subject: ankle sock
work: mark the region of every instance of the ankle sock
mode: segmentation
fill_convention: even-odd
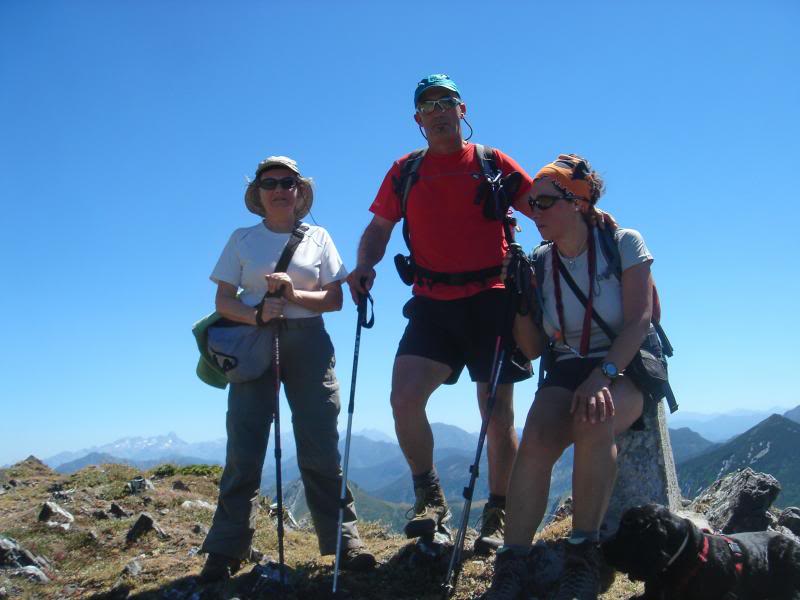
[[[584,541],[588,541],[595,544],[599,542],[599,532],[596,530],[592,531],[588,531],[573,529],[572,533],[569,539],[568,538],[568,543],[577,545],[583,543]]]
[[[498,508],[505,509],[506,505],[506,495],[498,495],[490,493],[488,500],[487,505]]]
[[[440,486],[440,482],[438,474],[434,466],[432,469],[424,473],[417,475],[412,475],[414,488]]]
[[[531,548],[530,545],[525,545],[512,544],[501,546],[497,551],[497,556],[504,555],[510,555],[516,558],[523,557],[527,556],[530,552]]]

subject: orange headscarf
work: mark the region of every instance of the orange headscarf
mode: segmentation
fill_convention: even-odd
[[[585,159],[573,154],[561,154],[555,161],[546,165],[540,169],[534,178],[534,182],[544,177],[548,177],[553,180],[556,186],[567,192],[573,197],[583,200],[593,205],[599,197],[599,187],[595,181],[591,167]]]

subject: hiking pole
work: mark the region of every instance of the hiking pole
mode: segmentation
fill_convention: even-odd
[[[454,543],[453,549],[445,578],[442,584],[442,600],[447,600],[454,592],[461,570],[461,557],[463,549],[475,485],[479,475],[479,465],[493,409],[496,402],[497,390],[506,353],[506,342],[504,334],[507,322],[502,325],[497,335],[485,412],[482,422],[474,462],[469,468],[470,476],[468,484],[463,490],[464,504],[461,521]],[[504,319],[513,318],[512,309],[514,305],[516,280],[506,278],[507,304]],[[509,252],[515,254],[524,253],[520,245],[514,242],[510,245]]]
[[[281,598],[283,594],[283,589],[286,584],[285,577],[284,537],[283,504],[282,484],[280,418],[280,346],[279,342],[280,322],[276,322],[273,341],[273,361],[275,380],[274,409],[273,413],[274,429],[274,453],[276,465],[277,507],[278,517],[277,528],[279,563],[279,584]]]
[[[348,412],[348,418],[343,465],[342,482],[340,491],[336,549],[332,593],[335,597],[337,593],[338,579],[340,564],[342,540],[342,532],[344,512],[347,502],[347,484],[351,435],[358,364],[360,345],[361,331],[362,327],[368,329],[374,325],[374,308],[368,321],[367,318],[367,300],[371,306],[375,305],[371,296],[367,291],[367,294],[360,294],[357,306],[357,320],[352,371]],[[362,278],[362,289],[366,280]]]

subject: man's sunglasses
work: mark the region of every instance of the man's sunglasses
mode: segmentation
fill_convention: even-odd
[[[423,114],[432,114],[438,106],[441,111],[445,111],[454,108],[462,103],[460,99],[452,96],[448,96],[440,99],[419,102],[417,106],[417,111]]]
[[[275,190],[280,185],[281,189],[288,190],[293,189],[297,184],[297,179],[290,176],[279,179],[270,177],[263,178],[259,180],[258,185],[260,188],[268,191]]]
[[[550,208],[559,200],[564,200],[574,202],[576,199],[562,196],[540,195],[535,198],[531,196],[528,197],[529,206],[533,209],[546,210]]]

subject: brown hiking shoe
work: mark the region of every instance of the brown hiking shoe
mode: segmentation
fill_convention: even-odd
[[[213,553],[209,553],[204,566],[199,576],[200,583],[212,583],[229,579],[241,568],[241,561],[224,555]]]
[[[481,600],[517,600],[528,597],[523,594],[526,590],[529,577],[529,568],[527,557],[516,556],[511,551],[502,552],[496,556],[493,576],[490,588],[481,596]]]
[[[343,550],[340,559],[340,569],[355,572],[360,572],[367,571],[375,567],[377,563],[375,556],[362,546],[348,548]]]
[[[413,538],[427,536],[431,537],[453,517],[448,507],[442,489],[438,485],[415,488],[416,501],[413,510],[414,514],[404,528],[407,538]]]
[[[600,550],[598,544],[589,541],[585,541],[579,544],[566,543],[564,568],[554,600],[596,600],[599,592],[599,578]]]
[[[496,551],[503,543],[505,527],[505,509],[500,507],[491,505],[487,503],[484,507],[481,517],[481,524],[479,536],[474,543],[473,550],[476,555],[487,555],[492,551]]]

